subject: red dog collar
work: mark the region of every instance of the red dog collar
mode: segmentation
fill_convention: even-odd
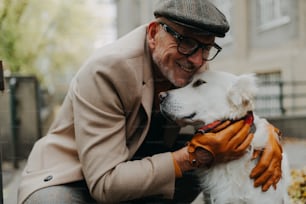
[[[218,120],[216,121],[215,121],[209,124],[203,126],[198,129],[197,129],[195,134],[199,133],[202,134],[210,132],[212,130],[225,121],[226,120]],[[249,111],[246,116],[243,117],[239,119],[235,120],[231,120],[231,123],[235,122],[239,120],[245,120],[245,123],[252,125],[254,120],[253,112],[251,111]]]

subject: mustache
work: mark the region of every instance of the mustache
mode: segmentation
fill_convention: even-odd
[[[191,61],[187,60],[189,59],[183,58],[179,58],[178,60],[177,58],[177,63],[179,63],[179,64],[188,68],[194,68],[192,69],[198,68],[198,65],[196,65]]]
[[[185,67],[184,68],[191,71],[196,70],[199,68],[192,63],[184,61],[179,61],[177,62],[181,67]]]

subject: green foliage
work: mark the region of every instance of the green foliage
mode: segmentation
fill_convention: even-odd
[[[97,28],[93,25],[96,23],[92,13],[84,0],[0,0],[0,57],[5,63],[11,72],[15,74],[34,74],[43,82],[46,77],[61,74],[67,69],[72,68],[77,69],[92,49],[93,42],[97,33]]]

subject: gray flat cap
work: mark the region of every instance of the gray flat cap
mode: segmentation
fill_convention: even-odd
[[[158,0],[154,12],[155,17],[164,17],[176,23],[184,26],[207,34],[214,35],[218,37],[224,37],[226,32],[229,30],[229,25],[224,14],[220,11],[208,0]]]

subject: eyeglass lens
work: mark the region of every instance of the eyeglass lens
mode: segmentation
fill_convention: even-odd
[[[185,37],[178,33],[173,29],[164,23],[160,22],[161,25],[163,29],[174,37],[178,40],[178,52],[184,55],[190,56],[197,52],[200,47],[202,50],[202,55],[203,59],[209,61],[214,59],[221,50],[222,48],[215,43],[213,44],[202,44],[193,39],[186,37]]]

